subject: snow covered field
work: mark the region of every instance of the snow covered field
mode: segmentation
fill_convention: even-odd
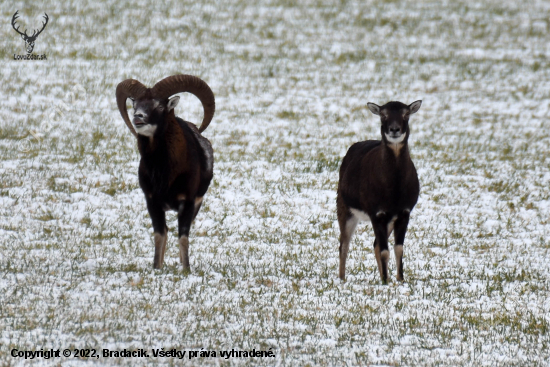
[[[0,365],[27,365],[29,361],[11,357],[10,350],[71,349],[167,349],[217,351],[217,358],[184,358],[185,365],[356,365],[421,366],[444,365],[531,366],[550,365],[550,29],[550,3],[543,1],[356,1],[257,1],[256,6],[247,1],[173,1],[168,4],[136,0],[101,3],[89,1],[27,3],[2,1],[0,111]],[[217,112],[205,134],[215,150],[215,177],[191,232],[191,275],[184,275],[178,260],[175,212],[168,215],[170,234],[164,270],[152,270],[154,248],[151,223],[136,176],[140,154],[115,105],[115,86],[124,79],[135,78],[148,85],[174,73],[194,74],[205,80],[216,94]],[[366,103],[407,102],[423,99],[421,111],[411,118],[411,154],[419,173],[422,194],[412,215],[405,246],[405,284],[397,284],[392,254],[389,286],[381,286],[372,247],[374,237],[369,223],[359,227],[350,249],[346,283],[337,278],[339,234],[335,201],[340,161],[353,141],[379,138],[379,120],[367,110]],[[37,364],[61,365],[180,365],[178,358],[55,358],[34,360]],[[8,23],[18,9],[22,28],[38,28],[46,11],[51,20],[36,42],[34,53],[47,55],[47,61],[14,61],[12,54],[24,54],[24,43]],[[197,99],[185,94],[175,112],[189,121],[201,122],[202,110]],[[270,350],[276,358],[220,358],[219,350]]]

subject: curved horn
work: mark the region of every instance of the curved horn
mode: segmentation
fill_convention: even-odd
[[[134,136],[138,136],[128,116],[128,113],[126,107],[126,102],[127,98],[131,98],[136,99],[146,92],[147,88],[143,84],[136,80],[132,79],[127,79],[118,84],[116,91],[116,95],[117,105],[121,115],[125,122],[128,127]]]
[[[156,83],[152,90],[153,96],[160,99],[165,99],[177,93],[186,92],[192,93],[194,95],[200,100],[203,106],[204,114],[203,120],[199,129],[199,132],[204,131],[210,123],[214,115],[215,109],[215,100],[213,92],[207,84],[199,78],[191,75],[175,75],[166,78]]]

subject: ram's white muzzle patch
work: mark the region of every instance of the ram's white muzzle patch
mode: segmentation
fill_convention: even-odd
[[[136,132],[140,135],[151,137],[153,136],[156,130],[157,126],[155,125],[146,124],[144,125],[135,126]]]

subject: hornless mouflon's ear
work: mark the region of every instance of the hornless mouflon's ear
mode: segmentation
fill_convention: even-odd
[[[374,103],[368,102],[367,105],[369,109],[372,113],[376,115],[380,115],[380,106]]]
[[[167,108],[168,112],[175,108],[179,102],[180,98],[179,96],[176,96],[168,100]]]
[[[417,100],[409,105],[409,110],[411,115],[415,113],[420,109],[422,102],[422,100]]]

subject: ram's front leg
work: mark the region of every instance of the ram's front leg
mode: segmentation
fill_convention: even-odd
[[[178,214],[179,245],[180,256],[180,260],[183,266],[183,270],[190,271],[189,254],[188,256],[189,246],[189,236],[191,224],[194,217],[195,211],[195,203],[194,199],[192,200],[186,200],[181,202],[179,207]]]
[[[151,199],[147,199],[147,207],[151,218],[154,231],[154,239],[155,251],[153,267],[156,269],[161,269],[163,265],[164,261],[164,254],[166,249],[167,235],[167,228],[166,224],[165,213],[161,205]]]

